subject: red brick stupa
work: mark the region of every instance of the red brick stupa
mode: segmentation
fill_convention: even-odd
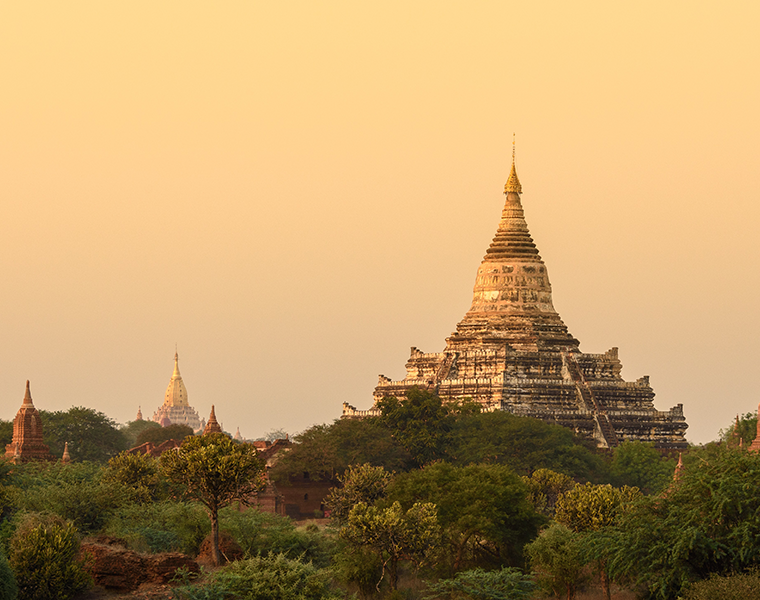
[[[222,428],[218,422],[215,415],[215,408],[213,404],[211,410],[208,422],[204,428],[203,435],[211,433],[223,433]]]
[[[27,381],[25,395],[21,406],[13,422],[13,433],[12,442],[6,446],[5,458],[17,463],[34,461],[53,460],[48,447],[44,442],[41,418],[32,400],[29,381]]]

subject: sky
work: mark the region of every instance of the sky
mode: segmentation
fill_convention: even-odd
[[[555,307],[585,353],[619,347],[626,381],[649,375],[660,411],[683,402],[691,443],[712,441],[738,414],[757,410],[760,324],[758,319],[760,190],[760,4],[749,2],[551,2],[476,1],[106,2],[59,2],[3,2],[0,10],[0,419],[12,419],[22,400],[27,378],[38,409],[95,408],[121,424],[158,409],[170,380],[176,343],[191,405],[207,418],[212,403],[224,428],[252,439],[277,428],[293,433],[340,416],[343,401],[368,409],[378,374],[401,379],[411,346],[438,353],[469,307],[476,271],[499,222],[514,133],[527,222],[549,271]]]

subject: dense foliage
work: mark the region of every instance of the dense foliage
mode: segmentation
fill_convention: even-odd
[[[20,600],[49,600],[53,598],[64,600],[71,598],[90,584],[90,579],[83,566],[83,560],[78,556],[79,542],[74,526],[57,517],[34,514],[29,514],[22,521],[11,538],[9,561],[16,577]]]

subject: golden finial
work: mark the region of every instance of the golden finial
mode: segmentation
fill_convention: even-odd
[[[516,173],[515,160],[515,135],[513,132],[513,138],[512,161],[511,170],[507,181],[505,185],[504,192],[506,194],[510,192],[521,194],[522,192],[522,188]]]

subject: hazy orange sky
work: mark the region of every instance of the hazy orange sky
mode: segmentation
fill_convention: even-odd
[[[343,400],[367,409],[379,373],[401,379],[410,346],[437,352],[469,307],[476,271],[499,221],[514,132],[527,222],[549,270],[556,308],[586,353],[618,346],[627,381],[650,374],[659,410],[683,402],[690,442],[708,442],[740,412],[755,411],[758,401],[760,255],[757,232],[760,215],[760,4],[743,2],[194,2],[177,2],[7,2],[0,5],[0,418],[11,419],[21,403],[26,378],[39,409],[97,408],[122,423],[134,418],[139,404],[147,417],[160,405],[172,371],[175,342],[191,404],[205,417],[213,404],[225,428],[253,438],[277,427],[292,432],[339,417]]]

